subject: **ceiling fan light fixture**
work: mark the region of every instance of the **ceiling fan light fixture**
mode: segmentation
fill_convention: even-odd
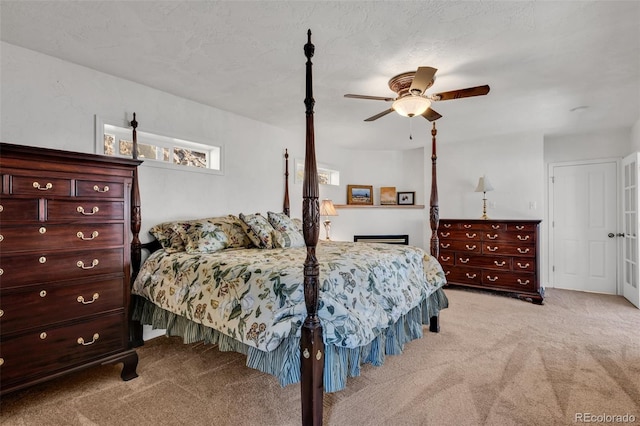
[[[393,102],[392,108],[399,114],[406,117],[411,117],[423,114],[431,105],[431,101],[425,97],[409,95],[410,96],[405,96],[398,99]]]

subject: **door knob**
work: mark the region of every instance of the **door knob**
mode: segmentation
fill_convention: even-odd
[[[613,233],[608,233],[608,237],[610,238],[614,238],[615,236],[615,234]]]

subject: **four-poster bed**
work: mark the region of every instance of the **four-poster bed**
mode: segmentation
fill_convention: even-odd
[[[319,197],[313,121],[312,58],[314,51],[310,31],[304,49],[306,59],[306,137],[301,230],[289,218],[288,155],[285,151],[285,192],[282,213],[230,216],[160,224],[151,230],[157,241],[140,245],[135,225],[132,248],[134,320],[167,330],[167,335],[181,335],[186,342],[202,340],[219,345],[219,350],[233,350],[247,355],[247,366],[278,376],[282,385],[301,381],[302,424],[322,424],[323,392],[344,389],[347,376],[357,376],[363,363],[383,364],[385,354],[401,354],[404,343],[422,336],[422,324],[429,324],[429,331],[438,332],[438,312],[449,304],[441,288],[446,284],[443,271],[435,257],[416,247],[377,243],[319,242]],[[433,131],[433,171],[430,223],[435,236],[438,222],[435,170],[435,125]],[[154,250],[160,247],[140,266],[141,249]],[[141,345],[141,325],[137,324],[132,339]],[[133,201],[134,215],[139,219],[139,199]],[[432,237],[431,250],[438,248]],[[271,224],[274,229],[261,234]]]

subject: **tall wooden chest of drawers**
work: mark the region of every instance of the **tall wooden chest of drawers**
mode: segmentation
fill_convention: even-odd
[[[0,390],[2,394],[67,373],[100,364],[123,362],[122,379],[127,380],[135,378],[138,358],[129,338],[131,190],[138,161],[7,144],[0,145],[1,190],[0,195]]]
[[[438,232],[439,244],[439,260],[443,267],[449,284],[479,288],[511,293],[539,304],[543,302],[543,293],[539,281],[539,228],[540,220],[483,220],[441,219]]]

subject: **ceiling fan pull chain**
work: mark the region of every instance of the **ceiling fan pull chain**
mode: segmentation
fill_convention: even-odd
[[[412,121],[413,120],[409,119],[410,132],[409,136],[409,140],[412,140]]]

